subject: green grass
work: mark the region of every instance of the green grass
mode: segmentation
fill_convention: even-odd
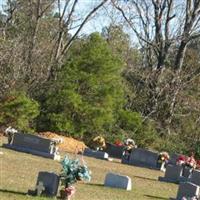
[[[121,164],[117,159],[112,162],[85,157],[84,159],[92,172],[92,181],[89,183],[77,183],[76,186],[77,191],[73,200],[150,200],[157,199],[164,200],[176,196],[177,189],[177,185],[168,183],[165,183],[157,181],[158,176],[163,176],[163,172],[158,171]],[[44,170],[59,173],[61,166],[59,162],[44,158],[14,151],[3,148],[0,149],[3,153],[0,157],[0,200],[46,200],[50,198],[31,197],[26,194],[29,189],[34,189],[38,173],[40,171]],[[109,172],[114,172],[129,176],[131,177],[133,186],[132,187],[132,191],[127,191],[119,189],[108,188],[103,186],[105,175]]]

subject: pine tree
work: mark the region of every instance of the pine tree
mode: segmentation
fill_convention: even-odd
[[[117,116],[117,111],[121,109],[124,103],[123,81],[122,80],[121,74],[123,66],[120,60],[113,55],[106,42],[99,34],[95,33],[90,35],[86,40],[81,42],[79,48],[74,49],[71,53],[69,61],[66,64],[61,71],[54,89],[51,89],[48,94],[48,98],[45,104],[46,110],[46,115],[45,113],[41,116],[45,122],[49,122],[47,126],[52,130],[56,131],[67,132],[74,135],[81,136],[86,133],[95,134],[103,134],[114,126]]]

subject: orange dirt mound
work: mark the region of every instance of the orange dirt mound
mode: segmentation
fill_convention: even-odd
[[[84,150],[87,146],[84,143],[84,142],[79,141],[73,138],[60,135],[56,134],[57,133],[47,132],[42,132],[37,134],[39,134],[39,136],[50,139],[57,139],[62,138],[63,141],[64,142],[58,145],[60,151],[64,151],[72,153],[76,153],[75,152]]]

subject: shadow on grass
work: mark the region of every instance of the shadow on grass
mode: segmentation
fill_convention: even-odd
[[[100,187],[105,186],[103,184],[93,183],[87,183],[86,185],[92,186],[96,186]]]
[[[0,192],[7,193],[9,193],[21,195],[27,195],[27,193],[18,191],[14,191],[5,189],[0,189]]]
[[[154,181],[159,181],[156,179],[150,178],[138,176],[133,176],[133,177],[147,180]]]
[[[149,198],[156,199],[165,200],[169,200],[169,198],[166,198],[157,196],[147,195],[143,195]]]

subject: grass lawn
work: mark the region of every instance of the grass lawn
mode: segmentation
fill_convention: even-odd
[[[159,171],[136,167],[125,165],[116,160],[112,162],[101,160],[85,157],[85,160],[92,172],[92,179],[90,183],[80,183],[76,184],[77,191],[73,200],[154,200],[166,200],[171,197],[175,198],[178,186],[174,184],[166,183],[157,181],[158,176],[163,176],[163,173]],[[0,200],[46,200],[50,198],[31,197],[26,195],[28,189],[34,189],[37,177],[39,171],[46,171],[59,173],[61,166],[59,162],[28,154],[18,152],[0,147],[0,151],[2,151],[4,155],[0,155]],[[105,175],[109,172],[116,172],[124,175],[131,176],[133,187],[132,191],[127,191],[119,189],[107,188],[103,186]],[[3,141],[1,136],[1,145]]]

